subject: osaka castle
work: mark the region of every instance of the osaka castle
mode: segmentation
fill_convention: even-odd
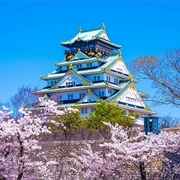
[[[143,99],[148,97],[148,94],[138,91],[135,85],[139,80],[133,77],[127,67],[121,53],[121,46],[113,43],[108,36],[104,25],[103,23],[101,28],[88,30],[83,30],[79,27],[79,32],[71,39],[60,43],[64,48],[64,60],[55,63],[56,69],[50,73],[40,77],[43,80],[47,82],[47,86],[42,89],[32,92],[39,96],[45,96],[56,101],[58,104],[58,108],[62,108],[77,105],[81,107],[81,113],[82,117],[86,117],[94,110],[93,107],[102,100],[105,100],[109,102],[118,104],[121,108],[125,110],[127,115],[130,113],[138,113],[141,117],[150,116],[155,113],[146,105]]]

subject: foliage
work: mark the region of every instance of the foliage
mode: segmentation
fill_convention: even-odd
[[[152,100],[155,102],[162,104],[171,104],[177,106],[175,107],[180,107],[180,49],[173,51],[168,51],[166,52],[161,56],[159,58],[151,56],[147,56],[141,57],[133,61],[132,66],[132,68],[136,74],[140,77],[145,79],[149,79],[153,81],[153,87],[157,89],[156,94]]]
[[[17,180],[26,179],[46,179],[50,178],[51,174],[48,168],[57,162],[48,160],[45,155],[41,149],[43,149],[39,143],[40,135],[46,133],[51,133],[47,126],[43,125],[47,122],[51,122],[57,125],[59,124],[57,122],[49,118],[49,116],[63,116],[64,112],[57,109],[55,101],[48,100],[43,98],[39,98],[40,103],[42,108],[41,112],[37,114],[33,113],[27,109],[22,108],[19,110],[23,115],[22,117],[16,120],[10,117],[12,112],[8,112],[7,108],[3,107],[4,111],[0,111],[0,177],[3,177],[7,179],[19,179]],[[73,112],[73,108],[69,108],[66,113]]]
[[[89,115],[88,122],[88,127],[91,129],[96,129],[103,130],[107,129],[107,126],[102,123],[102,121],[105,122],[109,122],[114,125],[117,123],[118,124],[124,126],[128,126],[128,127],[132,126],[133,122],[133,118],[127,117],[125,111],[120,108],[117,104],[113,104],[105,101],[100,101],[100,103],[95,105],[94,108],[94,112],[93,112]]]
[[[85,128],[85,122],[83,118],[81,116],[81,108],[77,106],[72,106],[70,109],[71,109],[73,108],[73,112],[69,113],[69,109],[69,108],[67,108],[61,111],[65,112],[64,113],[64,115],[60,117],[51,117],[59,123],[64,124],[63,128],[61,125],[57,126],[56,126],[53,124],[49,124],[51,128],[51,131],[54,132],[62,132],[64,134],[69,134],[74,133],[81,129],[81,128]]]
[[[75,165],[77,172],[82,178],[91,180],[100,179],[119,179],[124,177],[128,179],[143,179],[141,180],[151,179],[150,175],[157,173],[161,174],[162,168],[162,164],[167,158],[163,155],[167,152],[175,152],[180,146],[179,141],[180,133],[170,132],[162,132],[158,135],[154,134],[151,134],[147,136],[137,128],[134,127],[133,129],[125,128],[116,124],[115,127],[109,123],[104,123],[111,128],[111,141],[105,142],[99,145],[102,149],[97,152],[92,149],[91,145],[87,143],[87,145],[81,153],[81,156],[77,155],[73,153]],[[174,164],[174,171],[179,172],[180,168],[178,164]],[[174,176],[171,171],[170,178],[172,180]]]

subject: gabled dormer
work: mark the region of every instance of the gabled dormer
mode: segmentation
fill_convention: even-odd
[[[87,85],[91,85],[92,83],[92,82],[88,80],[81,75],[77,73],[77,72],[72,69],[70,69],[62,78],[53,88],[60,87],[69,87],[76,86]]]
[[[84,96],[80,101],[77,102],[78,104],[87,103],[99,102],[101,99],[89,89],[86,95],[85,94],[85,98]]]
[[[114,102],[127,106],[128,109],[128,106],[131,107],[143,109],[148,110],[150,110],[146,104],[143,100],[141,96],[134,85],[134,83],[129,81],[130,82],[124,83],[123,82],[123,86],[121,90],[120,90],[115,94],[106,100],[113,102]]]
[[[86,55],[86,54],[81,51],[80,50],[79,48],[78,51],[74,56],[74,57],[70,59],[70,61],[79,60],[85,59],[89,59],[90,57]]]

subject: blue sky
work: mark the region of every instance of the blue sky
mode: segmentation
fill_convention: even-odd
[[[62,41],[68,40],[73,37],[77,33],[80,26],[84,29],[100,28],[103,21],[105,24],[107,33],[111,41],[122,46],[122,52],[123,58],[126,63],[131,63],[132,60],[144,55],[157,55],[168,49],[176,49],[180,48],[180,0],[144,1],[128,0],[124,1],[118,0],[83,0],[45,1],[41,0],[37,1],[33,0],[22,1],[4,0],[0,0],[0,66],[1,86],[0,101],[6,102],[17,90],[22,85],[38,86],[39,88],[46,86],[46,82],[41,81],[39,77],[48,73],[55,69],[54,62],[59,62],[63,60],[63,53],[64,49],[58,44]],[[148,103],[153,111],[158,111],[160,116],[170,114],[175,117],[180,116],[180,111],[176,108],[169,107],[164,106],[156,107]],[[154,91],[149,82],[143,81],[137,85],[139,90],[148,93],[152,95]]]

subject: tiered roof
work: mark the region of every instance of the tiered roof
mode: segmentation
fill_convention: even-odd
[[[120,104],[120,106],[130,109],[137,109],[141,112],[147,112],[150,114],[154,114],[142,99],[143,98],[147,98],[148,94],[143,93],[139,91],[135,88],[134,83],[139,82],[139,80],[133,77],[130,73],[123,60],[120,50],[121,46],[116,45],[110,41],[106,33],[104,25],[100,28],[86,31],[79,30],[79,33],[75,37],[68,41],[61,42],[62,45],[71,49],[75,43],[82,41],[87,42],[97,40],[109,45],[107,46],[111,48],[119,51],[107,54],[106,58],[101,57],[97,55],[92,56],[81,51],[80,47],[74,55],[73,53],[72,57],[64,59],[64,61],[54,63],[58,68],[52,72],[44,76],[41,76],[41,79],[48,81],[56,80],[56,84],[50,87],[46,87],[33,93],[38,95],[47,94],[59,93],[66,92],[72,92],[80,90],[86,90],[87,94],[81,99],[75,103],[82,106],[94,105],[101,100],[92,90],[103,88],[107,88],[114,89],[115,93],[105,99],[111,102]],[[89,80],[84,76],[89,75],[96,75],[104,73],[118,78],[122,80],[119,84],[115,84],[111,82],[107,82],[106,80],[95,82]],[[125,98],[128,93],[135,99],[139,99],[139,101],[134,104],[127,104]],[[66,81],[70,75],[75,79],[77,83],[70,86],[66,86]],[[76,68],[78,65],[90,63],[93,63],[96,62],[97,66],[82,68]],[[64,107],[74,105],[74,102],[67,104],[62,104],[59,106]],[[61,68],[66,66],[70,69],[63,70]]]

